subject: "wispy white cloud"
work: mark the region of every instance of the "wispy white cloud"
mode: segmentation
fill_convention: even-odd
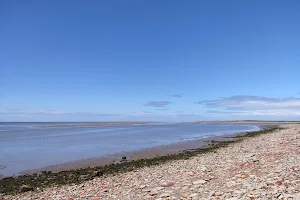
[[[5,115],[14,115],[16,114],[25,116],[23,115],[64,115],[66,116],[71,115],[75,115],[88,116],[86,115],[95,116],[115,116],[119,114],[109,113],[101,113],[83,112],[66,112],[62,110],[37,110],[19,109],[2,109],[4,110],[0,110],[0,114]]]
[[[142,113],[151,114],[153,112],[147,111],[142,111]]]
[[[300,98],[293,97],[285,98],[275,98],[258,96],[238,95],[240,96],[223,97],[218,99],[210,100],[205,100],[196,103],[203,105],[208,108],[213,108],[218,110],[210,110],[209,109],[208,113],[213,114],[221,114],[244,115],[279,115],[283,116],[290,115],[300,115]],[[224,109],[220,111],[219,109]]]
[[[4,110],[0,110],[0,114],[65,114],[66,112],[62,110],[36,110],[20,109],[2,109]]]
[[[145,105],[145,106],[160,107],[164,107],[172,103],[168,101],[149,101],[151,102],[147,102]]]
[[[178,114],[175,116],[184,117],[194,117],[192,116],[197,117],[201,116],[202,115],[190,113],[185,113],[187,114]]]
[[[184,111],[175,111],[173,112],[177,114],[186,113]]]
[[[184,95],[181,94],[174,94],[170,95],[171,97],[180,98]]]

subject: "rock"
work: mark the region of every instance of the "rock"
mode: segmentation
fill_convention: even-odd
[[[215,196],[221,196],[223,194],[220,192],[215,192]]]
[[[164,187],[157,187],[153,189],[159,191],[164,189]]]
[[[247,196],[251,198],[252,198],[256,197],[252,194],[248,194]]]
[[[149,194],[149,195],[153,196],[158,194],[158,191],[156,190],[151,190]]]
[[[100,193],[108,192],[108,189],[106,188],[102,190],[101,189]]]
[[[194,193],[192,194],[191,194],[187,197],[191,198],[195,198],[199,196],[199,193]]]
[[[192,176],[196,175],[195,174],[194,172],[188,172],[187,175]]]
[[[236,184],[236,182],[234,181],[230,181],[225,184],[229,187],[237,185]]]
[[[168,193],[164,193],[162,194],[158,197],[165,198],[166,198],[170,196],[170,194]]]
[[[246,158],[250,158],[255,156],[255,154],[251,153],[249,154],[245,154],[244,157]]]
[[[190,193],[186,192],[185,192],[181,194],[183,197],[188,197]]]
[[[235,194],[240,195],[244,192],[241,191],[234,191]]]
[[[200,185],[201,184],[202,185],[206,183],[208,181],[202,180],[196,180],[198,181],[194,181],[193,184],[196,185]]]
[[[278,199],[281,199],[285,197],[281,194],[279,194],[275,197]]]
[[[209,197],[214,196],[215,192],[216,191],[210,191],[209,193]]]
[[[28,185],[22,185],[20,188],[20,190],[21,192],[34,191],[34,188],[32,186]]]
[[[153,196],[147,195],[146,194],[145,199],[153,200]]]
[[[141,190],[144,192],[151,192],[151,189],[147,188]]]
[[[93,171],[92,174],[93,177],[103,176],[103,172],[101,171]]]
[[[164,182],[164,184],[163,182],[161,186],[164,187],[169,187],[174,185],[174,183],[172,182]]]
[[[146,188],[146,185],[142,185],[138,188],[142,189]]]

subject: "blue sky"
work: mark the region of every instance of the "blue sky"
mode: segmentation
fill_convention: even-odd
[[[156,0],[150,1],[67,1],[10,1],[0,1],[0,121],[130,121],[134,120],[145,121],[180,121],[234,119],[277,119],[300,120],[300,0],[285,1],[231,1],[184,1],[172,0],[160,1]]]

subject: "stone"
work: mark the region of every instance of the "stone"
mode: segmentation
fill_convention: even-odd
[[[215,192],[216,191],[210,191],[209,193],[209,197],[214,196]]]
[[[168,193],[163,193],[158,197],[165,198],[166,198],[170,196],[170,194]]]
[[[28,185],[22,185],[20,188],[20,190],[21,192],[34,191],[34,188],[32,186]]]
[[[191,198],[195,198],[199,196],[199,193],[194,193],[192,194],[191,194],[187,197]]]
[[[142,189],[146,188],[146,185],[142,185],[138,188]]]
[[[143,192],[151,192],[151,189],[147,188],[142,189]]]
[[[92,174],[93,177],[98,177],[103,175],[103,172],[101,171],[93,171]]]
[[[164,189],[164,187],[156,187],[153,189],[159,191]]]
[[[196,185],[200,185],[201,184],[202,185],[206,183],[208,181],[202,180],[196,180],[198,181],[194,181],[193,184]]]
[[[156,190],[151,190],[149,194],[149,195],[153,196],[158,194],[158,191]]]
[[[229,187],[237,185],[236,184],[236,182],[234,181],[230,181],[225,184]]]
[[[240,191],[236,190],[238,191],[234,191],[235,194],[240,195],[244,192]]]
[[[99,192],[101,193],[108,192],[108,190],[109,189],[105,188],[104,189]]]
[[[281,194],[279,194],[278,196],[277,194],[277,199],[281,199],[285,197]]]
[[[172,182],[164,182],[164,184],[163,182],[161,186],[164,187],[170,187],[174,185],[174,183]]]

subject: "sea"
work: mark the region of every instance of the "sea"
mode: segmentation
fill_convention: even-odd
[[[260,129],[259,125],[251,124],[233,124],[211,123],[182,123],[176,124],[166,123],[162,123],[122,125],[96,126],[92,124],[80,123],[0,123],[0,175],[7,176],[19,175],[20,172],[27,170],[37,169],[53,165],[93,158],[99,158],[109,154],[134,151],[175,143],[212,137],[248,131],[254,131]]]

